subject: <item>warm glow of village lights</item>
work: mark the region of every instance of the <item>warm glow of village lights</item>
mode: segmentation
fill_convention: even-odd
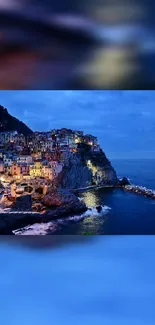
[[[78,147],[78,143],[90,145],[91,152],[99,151],[100,146],[96,145],[97,139],[90,134],[84,135],[83,131],[72,131],[72,130],[63,128],[63,129],[54,130],[49,132],[35,132],[30,136],[28,138],[21,134],[15,131],[0,132],[0,144],[3,149],[3,152],[0,161],[1,182],[6,182],[6,177],[8,177],[9,181],[27,179],[42,178],[45,180],[53,181],[62,170],[63,166],[68,163],[68,159],[82,149]],[[1,176],[4,174],[5,179]],[[9,145],[13,143],[13,147]],[[95,167],[91,166],[91,170]]]

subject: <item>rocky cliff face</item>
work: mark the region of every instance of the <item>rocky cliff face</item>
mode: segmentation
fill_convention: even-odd
[[[92,173],[91,171],[83,161],[80,155],[76,154],[71,154],[68,160],[68,163],[65,164],[62,171],[54,181],[54,184],[63,188],[73,189],[80,188],[92,185]]]
[[[86,154],[85,158],[88,168],[90,168],[92,172],[92,181],[94,185],[116,185],[118,181],[116,173],[110,162],[103,151],[101,150],[98,152],[88,152],[88,154]]]
[[[80,148],[79,152],[75,154],[71,154],[69,158],[68,162],[64,167],[62,171],[54,181],[54,185],[64,188],[74,189],[81,188],[93,185],[116,185],[118,181],[116,173],[110,162],[102,150],[98,152],[92,152],[89,147]]]

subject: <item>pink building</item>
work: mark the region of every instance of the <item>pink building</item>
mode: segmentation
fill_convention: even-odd
[[[12,176],[16,176],[20,177],[21,174],[20,167],[17,163],[12,163],[12,165],[10,169],[10,172]]]
[[[12,163],[12,166],[10,168],[10,172],[12,176],[16,176],[20,177],[21,176],[25,176],[29,175],[29,166],[25,164]]]

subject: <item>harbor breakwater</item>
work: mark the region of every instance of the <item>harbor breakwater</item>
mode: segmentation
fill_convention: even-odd
[[[124,185],[124,190],[129,191],[127,192],[132,192],[136,194],[142,195],[149,198],[154,199],[155,199],[155,191],[150,189],[147,189],[146,187],[134,185],[126,185],[125,187]]]

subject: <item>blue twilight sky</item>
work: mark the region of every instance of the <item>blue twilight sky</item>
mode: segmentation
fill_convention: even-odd
[[[33,130],[41,130],[45,131],[54,128],[68,127],[74,129],[81,129],[86,133],[90,133],[97,136],[102,147],[110,158],[155,158],[155,112],[154,108],[155,98],[155,91],[0,91],[0,104],[8,108],[9,113],[15,116],[27,124]]]

